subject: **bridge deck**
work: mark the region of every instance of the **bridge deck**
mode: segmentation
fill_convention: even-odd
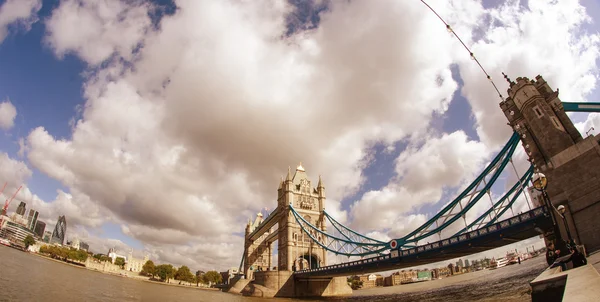
[[[416,266],[455,258],[488,250],[533,237],[540,234],[539,229],[546,229],[551,226],[552,222],[546,207],[540,207],[535,209],[507,219],[486,227],[436,242],[404,250],[392,250],[389,254],[371,258],[295,272],[295,278],[313,278],[343,276],[370,273]]]

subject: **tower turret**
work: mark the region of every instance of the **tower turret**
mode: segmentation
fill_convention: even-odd
[[[551,158],[581,140],[581,136],[565,113],[558,95],[558,91],[553,91],[542,77],[538,75],[535,80],[530,80],[526,77],[518,77],[514,83],[505,75],[510,87],[507,91],[509,96],[500,105],[511,126],[518,134],[530,160],[538,170],[544,171],[552,167]]]

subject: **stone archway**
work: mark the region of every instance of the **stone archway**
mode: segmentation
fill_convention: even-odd
[[[317,268],[321,265],[319,265],[319,260],[317,256],[313,254],[311,255],[306,254],[301,256],[302,261],[304,265],[303,267],[306,269],[310,268],[311,269]]]

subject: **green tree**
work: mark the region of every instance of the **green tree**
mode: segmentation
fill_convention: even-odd
[[[125,264],[125,259],[121,257],[117,257],[115,260],[114,264],[117,265],[123,269]]]
[[[204,272],[200,270],[198,270],[197,272],[196,270],[195,279],[196,284],[198,287],[199,282],[202,282],[203,278]]]
[[[194,275],[191,273],[190,269],[186,266],[181,266],[177,271],[174,276],[175,279],[178,280],[182,281],[193,282]]]
[[[25,239],[23,241],[25,245],[25,248],[28,249],[28,247],[34,244],[35,244],[35,240],[31,235],[27,235]]]
[[[164,264],[156,266],[156,273],[160,278],[160,279],[164,281],[168,281],[169,279],[173,278],[175,270],[171,264]]]
[[[210,282],[213,284],[218,284],[222,283],[222,278],[221,274],[215,271],[209,271],[204,274],[203,279],[206,282],[204,283],[208,283]]]
[[[141,271],[140,274],[149,275],[153,277],[154,277],[156,273],[156,269],[155,265],[152,260],[148,260],[143,266]]]
[[[353,276],[347,278],[348,285],[354,290],[356,290],[362,287],[363,283],[358,276]]]

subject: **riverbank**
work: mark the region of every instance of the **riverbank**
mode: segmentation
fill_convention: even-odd
[[[334,301],[376,301],[380,302],[387,301],[419,302],[442,301],[450,299],[454,301],[504,301],[508,302],[531,301],[531,291],[529,282],[537,277],[547,266],[544,257],[537,257],[518,264],[511,265],[494,270],[484,270],[431,281],[387,287],[380,287],[354,291],[352,296],[341,299],[328,299]]]
[[[221,291],[217,288],[210,288],[201,286],[185,285],[178,284],[178,280],[174,283],[157,281],[149,280],[151,278],[137,275],[133,277],[129,272],[125,271],[119,273],[109,272],[104,272],[97,269],[90,268],[86,267],[83,263],[79,265],[74,263],[67,262],[49,257],[42,254],[28,252],[22,251],[23,253],[36,256],[43,259],[66,265],[77,268],[112,276],[126,278],[130,280],[140,281],[155,284],[186,288],[203,290],[212,291]]]

